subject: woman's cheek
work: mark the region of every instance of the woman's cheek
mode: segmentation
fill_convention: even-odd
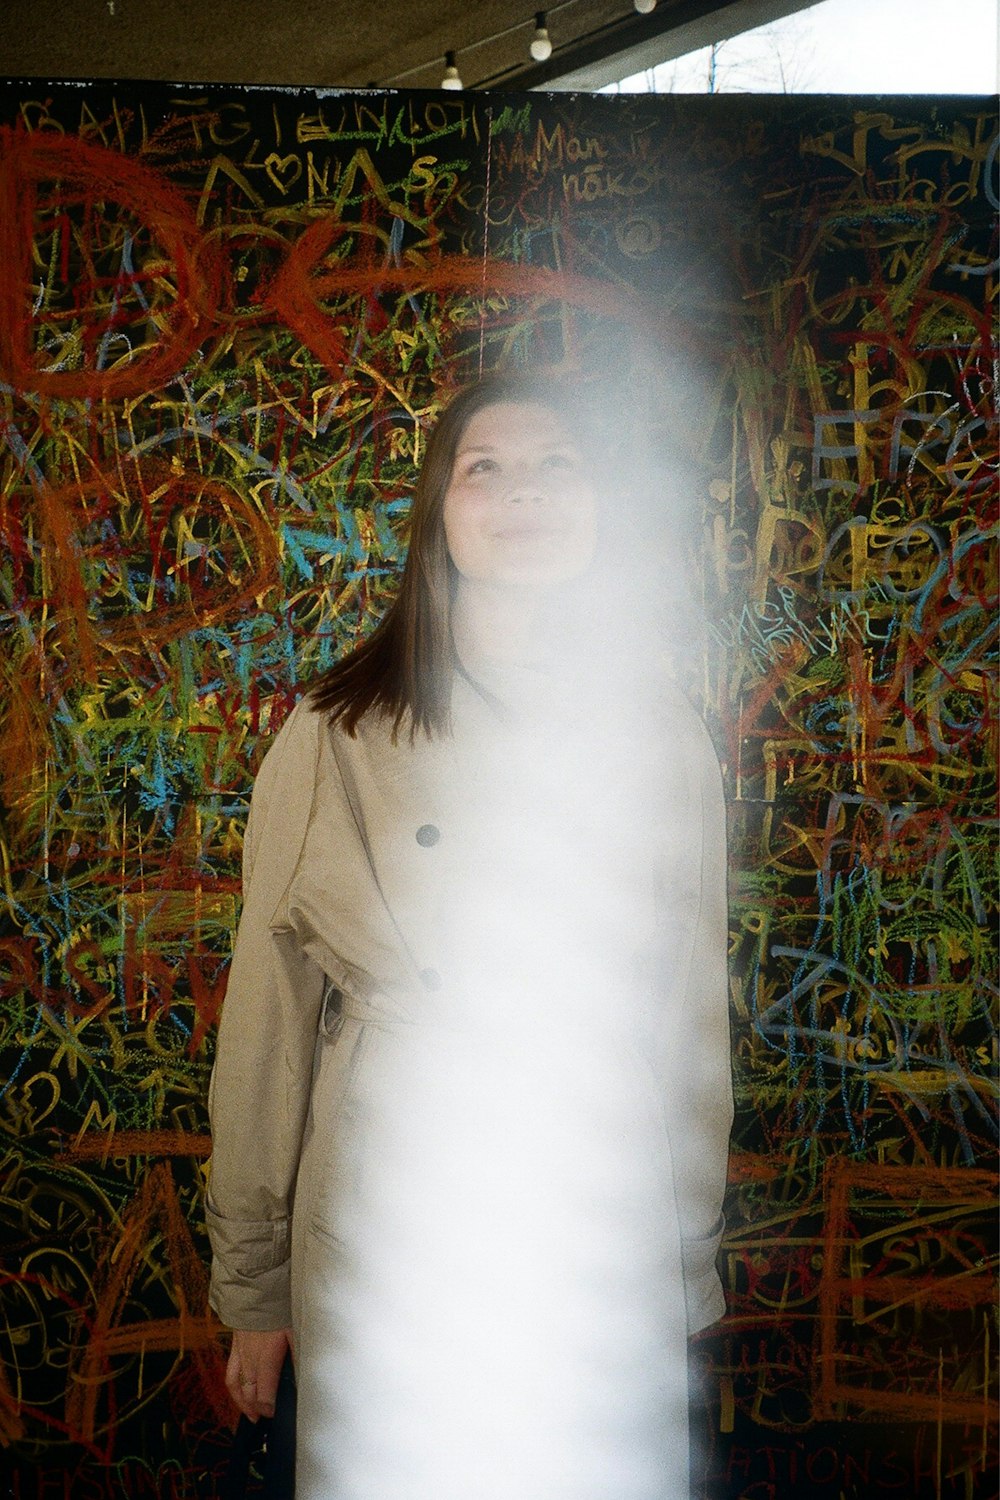
[[[475,576],[482,568],[484,543],[483,538],[484,510],[481,504],[469,503],[455,496],[455,503],[444,516],[445,539],[450,557],[458,572],[464,576]]]

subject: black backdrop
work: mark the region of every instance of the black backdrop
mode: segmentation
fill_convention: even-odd
[[[675,627],[672,654],[718,739],[730,804],[733,1022],[738,1110],[724,1267],[731,1312],[695,1344],[698,1497],[980,1497],[993,1493],[993,1263],[995,602],[995,392],[988,304],[996,289],[996,147],[989,101],[445,95],[8,81],[0,104],[0,567],[4,928],[1,943],[3,1309],[0,1433],[16,1496],[214,1496],[229,1426],[220,1332],[208,1311],[201,1201],[208,1148],[204,1101],[237,904],[241,831],[253,767],[306,680],[377,620],[401,562],[414,455],[445,394],[477,370],[534,363],[568,366],[605,398],[608,445],[653,462],[654,482],[631,479],[596,606],[613,640],[653,565],[687,572],[710,624]]]

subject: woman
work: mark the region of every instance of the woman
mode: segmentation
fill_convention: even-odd
[[[601,467],[585,444],[574,394],[538,377],[480,382],[454,399],[433,431],[414,494],[409,552],[398,597],[374,636],[321,680],[279,733],[256,782],[245,844],[245,900],[220,1035],[211,1101],[214,1147],[208,1216],[214,1254],[211,1304],[234,1333],[226,1384],[250,1419],[269,1413],[285,1353],[293,1345],[299,1391],[298,1500],[591,1500],[674,1500],[687,1492],[686,1338],[724,1311],[716,1263],[730,1121],[723,804],[718,769],[706,732],[678,692],[655,678],[650,644],[609,661],[593,627],[595,551],[606,516]]]

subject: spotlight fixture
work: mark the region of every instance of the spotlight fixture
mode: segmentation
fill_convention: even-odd
[[[545,62],[551,57],[553,48],[546,25],[546,15],[544,11],[535,14],[535,31],[528,50],[533,60],[539,63]]]
[[[656,0],[634,0],[634,7],[637,12],[642,15],[647,15],[652,13],[656,6]]]
[[[445,71],[440,86],[443,90],[460,91],[464,86],[456,65],[456,56],[454,51],[448,51],[445,55]]]

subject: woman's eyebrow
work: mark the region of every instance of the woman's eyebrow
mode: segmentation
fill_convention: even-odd
[[[579,446],[574,439],[566,437],[540,441],[538,445],[538,451],[547,452],[569,449],[575,451],[579,451]],[[498,451],[496,445],[486,444],[477,444],[473,445],[460,446],[457,451],[456,457],[461,457],[467,454],[492,454]]]

